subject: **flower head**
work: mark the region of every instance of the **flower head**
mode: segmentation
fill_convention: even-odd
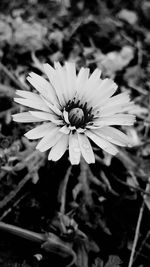
[[[67,62],[62,66],[56,61],[53,68],[48,64],[44,64],[44,70],[48,80],[32,72],[27,78],[28,82],[37,90],[37,93],[21,90],[17,90],[16,93],[19,97],[13,99],[18,103],[31,108],[30,111],[13,115],[14,121],[26,123],[33,122],[42,122],[42,123],[26,133],[25,136],[30,139],[41,139],[36,147],[39,151],[43,152],[50,149],[48,160],[58,161],[69,147],[69,157],[72,164],[79,164],[80,160],[81,154],[88,163],[94,163],[95,159],[90,140],[102,149],[114,156],[118,151],[116,145],[121,146],[126,146],[130,143],[128,137],[121,131],[112,126],[130,125],[134,124],[135,116],[128,113],[133,104],[130,100],[128,93],[126,92],[113,96],[117,89],[117,85],[110,79],[100,79],[101,71],[97,68],[90,76],[88,68],[81,68],[77,76],[76,71],[75,64]]]

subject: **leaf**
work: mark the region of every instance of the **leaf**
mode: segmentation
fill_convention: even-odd
[[[96,258],[94,264],[93,263],[92,267],[104,267],[103,261],[99,258]]]
[[[86,251],[85,244],[81,242],[79,243],[78,241],[77,256],[77,266],[80,267],[88,267],[88,252]]]
[[[108,260],[107,263],[103,266],[106,267],[120,267],[120,266],[122,263],[121,258],[120,260],[119,256],[115,255],[110,255]]]
[[[100,63],[100,65],[99,67],[103,69],[103,71],[105,74],[111,76],[112,78],[114,74],[118,71],[120,71],[126,67],[134,57],[134,50],[132,46],[125,46],[119,51],[121,52],[114,51],[110,52],[105,55],[103,55],[103,57]]]
[[[9,43],[12,37],[12,31],[10,26],[8,22],[7,24],[7,21],[0,20],[0,47],[4,46],[5,43]]]
[[[47,32],[47,28],[39,22],[27,22],[20,18],[17,21],[17,19],[13,21],[13,27],[14,31],[13,36],[13,40],[12,45],[15,46],[19,47],[18,52],[35,51],[43,48],[46,43],[46,39],[45,39]]]
[[[130,10],[124,9],[122,9],[118,14],[118,18],[124,21],[130,23],[128,24],[134,25],[137,21],[137,16],[135,12]]]

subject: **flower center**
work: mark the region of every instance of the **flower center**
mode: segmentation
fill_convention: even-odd
[[[84,113],[82,109],[77,107],[78,108],[74,108],[69,111],[68,118],[70,122],[71,125],[74,126],[79,127],[83,124],[84,120]]]

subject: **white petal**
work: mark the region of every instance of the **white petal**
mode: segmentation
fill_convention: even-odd
[[[56,114],[60,116],[62,115],[62,113],[60,109],[54,104],[56,103],[52,104],[49,102],[43,97],[42,98],[43,100],[46,104],[51,110],[52,111]]]
[[[106,104],[105,102],[104,105],[99,105],[99,108],[101,116],[108,116],[112,114],[113,116],[113,114],[122,112],[123,113],[125,109],[129,104],[130,106],[130,99],[128,93],[124,92],[126,93],[122,93],[110,98],[109,99]]]
[[[52,103],[58,103],[58,101],[55,91],[52,86],[47,80],[40,76],[35,73],[31,72],[27,78],[28,82],[42,95],[49,101]]]
[[[74,126],[68,125],[70,126],[68,126],[71,131],[75,131],[74,130],[76,131],[76,127]]]
[[[84,68],[82,67],[79,72],[77,78],[77,92],[79,92],[84,88],[85,84],[88,80],[89,74],[89,68]]]
[[[16,94],[24,98],[34,100],[32,101],[37,100],[35,99],[39,97],[40,96],[36,94],[38,93],[29,92],[31,91],[20,90],[16,90],[15,93]]]
[[[135,121],[135,116],[130,114],[114,114],[116,115],[111,115],[113,116],[99,118],[98,120],[94,122],[94,126],[101,127],[109,125],[133,125],[133,124]]]
[[[96,80],[100,80],[101,72],[101,70],[97,68],[96,68],[91,75],[89,80],[93,82]]]
[[[34,122],[40,122],[44,120],[40,118],[34,116],[28,112],[23,112],[21,113],[20,113],[12,115],[14,121],[19,122],[25,123]]]
[[[65,65],[66,72],[67,78],[67,84],[68,88],[69,100],[72,100],[76,93],[77,84],[76,83],[76,72],[75,63],[70,62],[66,62]]]
[[[94,130],[93,132],[91,131],[86,131],[86,134],[94,143],[107,152],[113,155],[116,155],[117,151],[118,152],[117,148],[106,140],[105,140],[94,133]]]
[[[66,70],[65,68],[61,66],[59,62],[54,62],[55,69],[57,73],[57,75],[60,81],[61,86],[61,90],[64,103],[64,105],[67,104],[67,103],[69,100],[68,88],[67,83],[67,75]]]
[[[70,124],[68,116],[68,113],[65,109],[63,112],[64,119],[67,124]]]
[[[60,131],[65,134],[69,134],[70,133],[70,129],[65,125],[64,126],[60,128]]]
[[[43,152],[49,149],[57,143],[59,139],[63,136],[63,134],[59,132],[59,128],[54,126],[53,125],[47,135],[44,136],[38,144],[36,148],[42,152]]]
[[[52,147],[48,157],[48,160],[51,160],[56,161],[60,159],[63,155],[67,149],[69,141],[69,136],[67,135],[63,135],[59,141]]]
[[[40,97],[40,95],[38,99],[38,95],[36,99],[35,97],[35,100],[29,99],[18,98],[14,98],[14,101],[22,105],[36,109],[45,111],[49,112],[49,108],[48,107],[43,101]]]
[[[44,124],[40,125],[24,134],[28,139],[33,139],[31,140],[36,139],[37,139],[41,138],[46,135],[48,134],[51,129],[52,124],[50,123],[42,123]]]
[[[78,134],[78,137],[80,149],[83,156],[85,160],[88,164],[93,163],[95,163],[95,157],[93,151],[93,150],[89,141],[86,135],[84,134]]]
[[[75,165],[79,164],[80,160],[81,153],[80,149],[79,144],[77,133],[71,133],[69,136],[69,156],[71,163],[71,164]]]
[[[91,75],[87,83],[86,88],[86,96],[90,96],[93,91],[97,86],[101,84],[102,80],[100,78],[101,74],[101,70],[97,69],[95,69],[93,73]]]
[[[131,102],[127,104],[123,107],[122,112],[127,112],[128,113],[135,114],[136,116],[136,111],[137,107],[135,106],[138,106],[133,103],[135,102]]]
[[[102,80],[100,79],[101,71],[98,69],[96,69],[92,74],[88,80],[85,84],[83,89],[81,90],[80,91],[80,97],[88,102],[88,99],[89,101],[91,97],[99,85],[101,84]]]
[[[61,83],[58,75],[55,69],[53,68],[48,64],[45,64],[43,65],[44,69],[45,72],[48,77],[51,84],[54,89],[59,100],[60,105],[63,107],[65,104],[64,97],[61,90]]]
[[[63,121],[56,118],[58,117],[53,114],[51,114],[47,112],[33,111],[29,111],[32,115],[41,119],[44,121],[50,121],[58,125],[59,125],[63,124]]]
[[[96,107],[103,104],[106,100],[114,94],[117,89],[117,87],[116,83],[115,83],[110,79],[104,79],[100,84],[98,88],[93,93],[92,95],[91,93],[91,103],[93,107]]]
[[[120,146],[127,146],[130,142],[129,137],[125,134],[119,130],[115,128],[111,127],[107,126],[109,127],[106,126],[106,127],[101,128],[97,130],[94,130],[94,133],[110,142]]]
[[[75,130],[79,133],[83,133],[87,130],[84,128],[85,129],[81,128],[78,128]]]
[[[106,117],[111,116],[115,114],[122,113],[124,113],[124,109],[126,108],[126,104],[122,104],[124,105],[118,105],[107,108],[102,111],[100,111],[101,118],[102,117]]]
[[[133,106],[131,103],[127,103],[127,104],[113,106],[105,109],[102,111],[100,111],[101,117],[106,117],[113,116],[114,114],[123,113],[121,114],[126,113],[130,113],[130,108],[134,107]]]
[[[124,105],[122,104],[127,103],[131,100],[130,99],[128,92],[124,92],[119,94],[118,94],[114,96],[109,99],[108,100],[104,105],[104,108],[108,108],[112,106],[115,106],[118,105],[116,106],[120,105]]]

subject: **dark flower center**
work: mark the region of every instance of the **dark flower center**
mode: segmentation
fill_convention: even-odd
[[[71,126],[73,126],[80,127],[84,122],[84,113],[82,109],[77,107],[72,109],[71,109],[68,114],[68,116]]]
[[[92,107],[90,108],[88,107],[87,102],[83,103],[80,102],[80,100],[76,100],[76,98],[73,98],[73,100],[69,100],[66,106],[65,105],[65,109],[68,113],[68,118],[71,125],[71,126],[75,126],[77,128],[85,128],[88,123],[92,123],[94,116],[93,112],[92,111]]]

